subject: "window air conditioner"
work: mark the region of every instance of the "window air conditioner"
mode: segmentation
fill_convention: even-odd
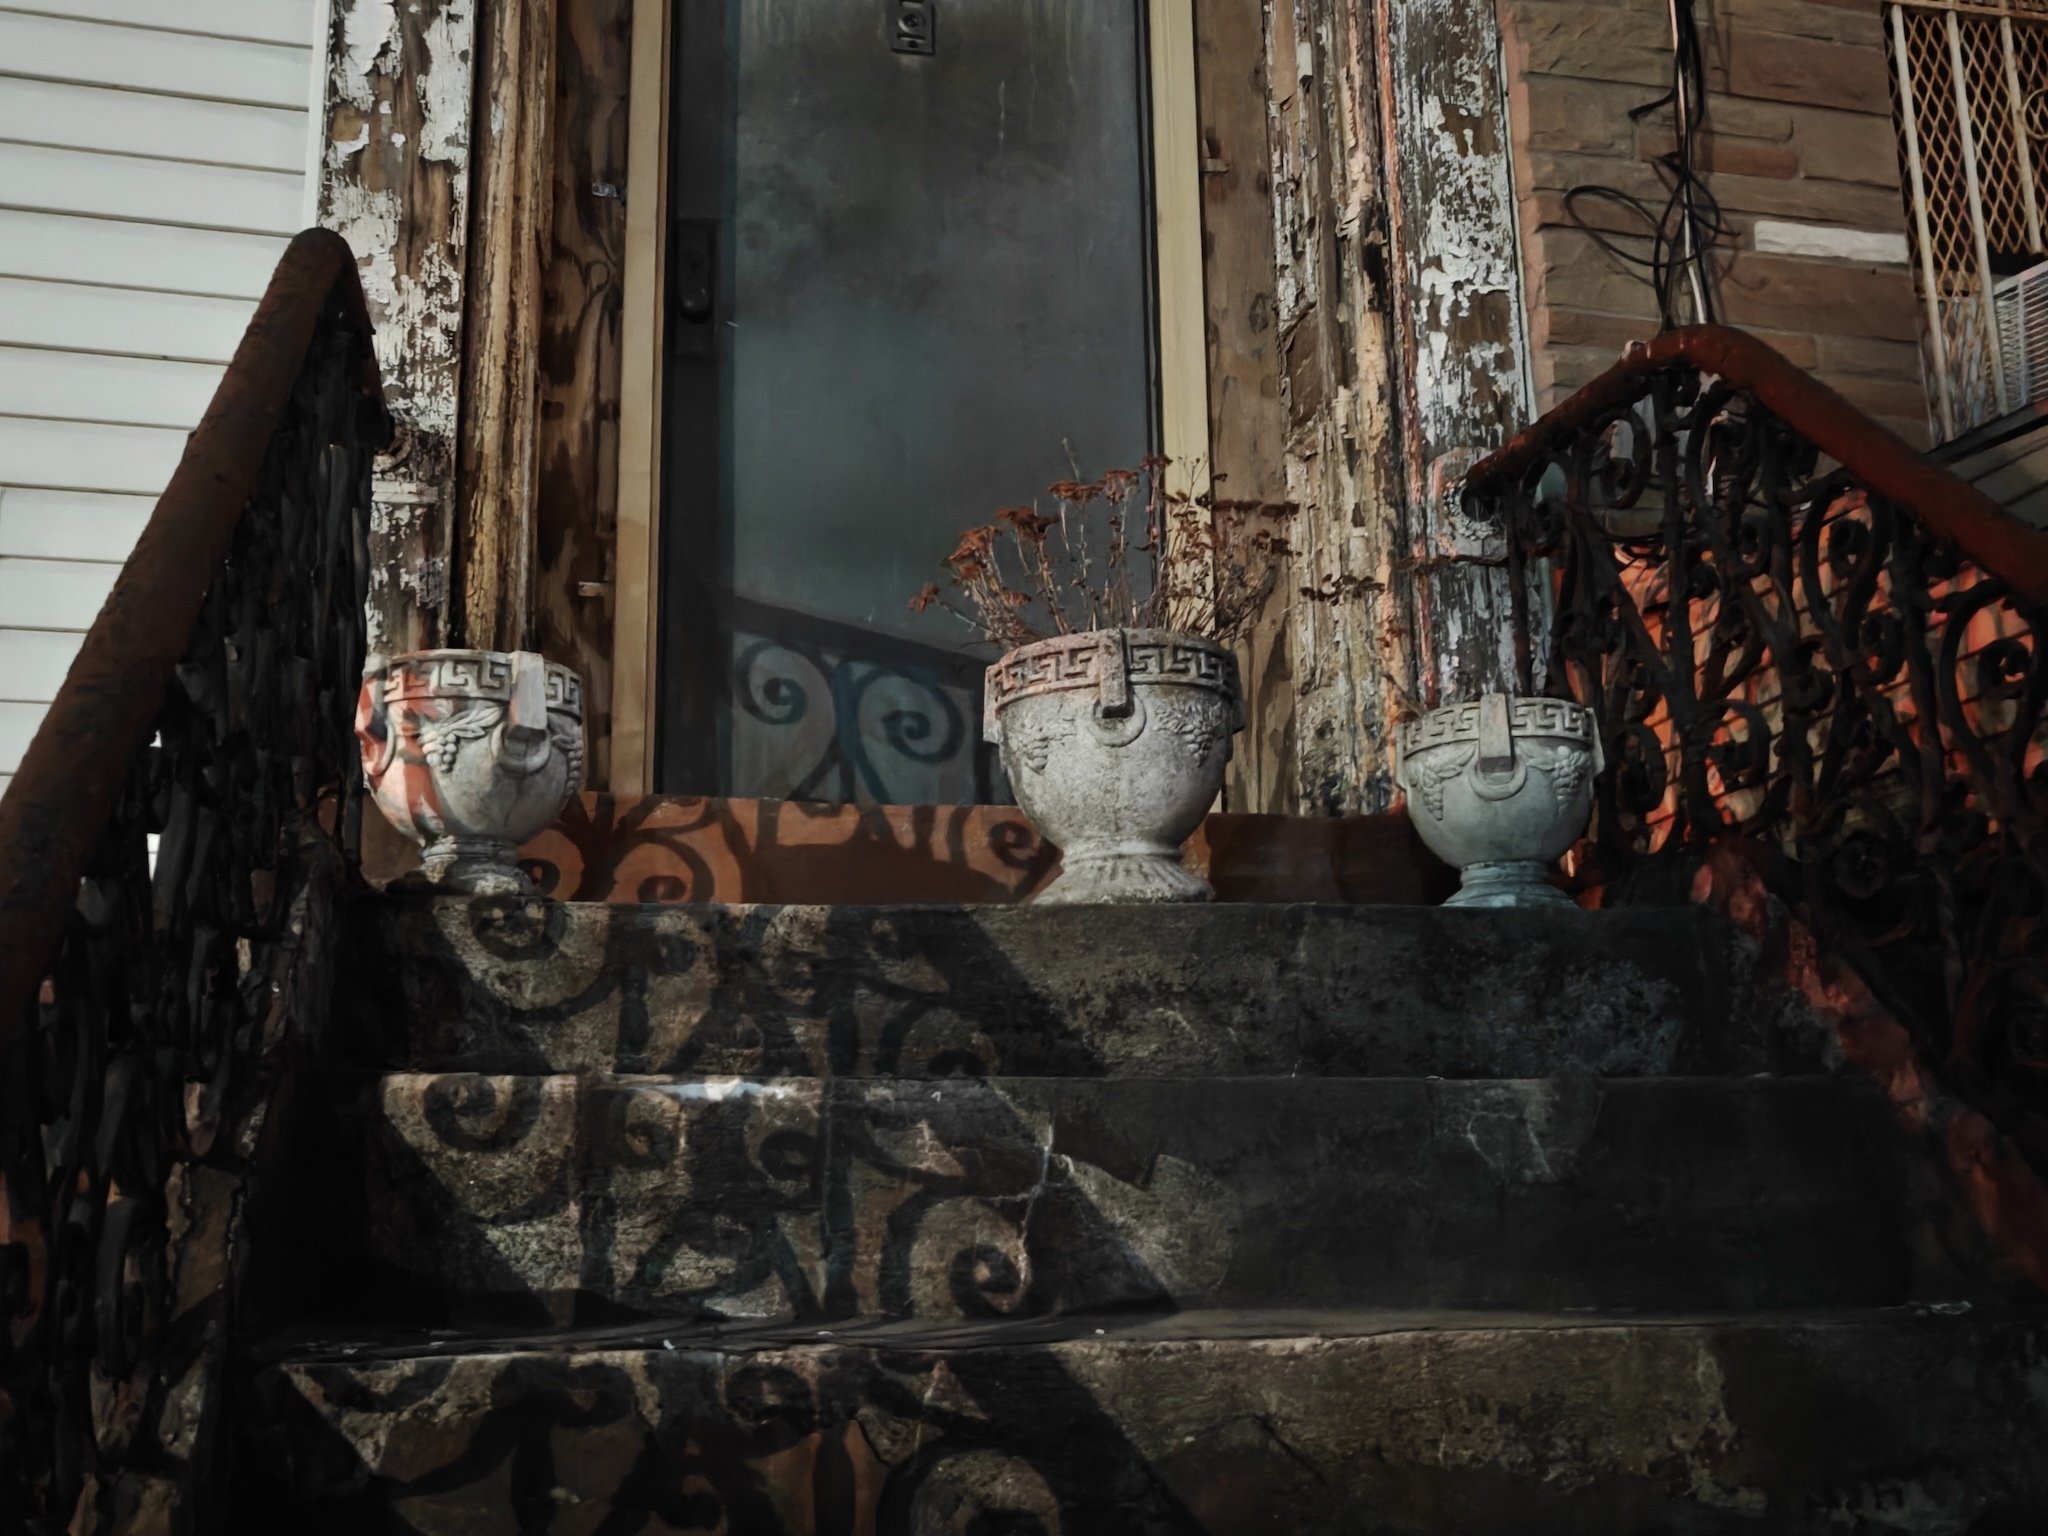
[[[2011,276],[1996,280],[1993,290],[1993,304],[2008,408],[2016,410],[2048,394],[2048,261]]]

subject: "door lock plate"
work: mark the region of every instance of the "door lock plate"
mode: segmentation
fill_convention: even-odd
[[[891,48],[896,53],[929,56],[935,54],[935,23],[936,0],[893,0],[895,13],[891,33]]]

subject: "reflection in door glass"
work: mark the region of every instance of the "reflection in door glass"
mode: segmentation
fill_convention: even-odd
[[[725,792],[763,796],[938,803],[1005,798],[979,734],[979,671],[990,657],[957,618],[907,607],[963,530],[1071,475],[1136,463],[1154,439],[1140,28],[1138,0],[939,0],[935,52],[925,57],[892,50],[886,0],[740,0],[728,20],[729,143],[720,371],[724,411],[720,740]]]

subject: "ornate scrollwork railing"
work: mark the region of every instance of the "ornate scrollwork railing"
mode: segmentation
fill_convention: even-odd
[[[0,1530],[29,1532],[216,1529],[203,1510],[221,1491],[209,1469],[244,1205],[283,1051],[302,1010],[319,1004],[306,969],[324,942],[314,910],[352,854],[360,809],[351,709],[362,662],[371,457],[389,433],[353,257],[338,236],[310,230],[290,245],[217,393],[0,805]]]
[[[1596,711],[1610,769],[1599,784],[1593,833],[1577,854],[1576,878],[1612,891],[1687,867],[1711,844],[1739,842],[1765,867],[1768,884],[1854,965],[1959,1093],[2003,1122],[2048,1170],[2048,653],[2048,535],[2016,521],[1750,336],[1703,326],[1634,349],[1622,362],[1471,472],[1467,498],[1504,522],[1516,593],[1531,590],[1525,574],[1548,562],[1550,612],[1517,611],[1521,671]]]
[[[727,699],[731,758],[722,780],[747,792],[792,801],[818,800],[861,805],[1010,803],[999,756],[983,742],[979,728],[981,659],[745,598],[730,599],[735,632]]]

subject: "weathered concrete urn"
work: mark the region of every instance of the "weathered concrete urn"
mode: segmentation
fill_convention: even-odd
[[[481,895],[532,895],[535,887],[516,862],[517,846],[552,823],[583,781],[582,683],[574,672],[530,652],[433,650],[402,654],[367,669],[358,703],[356,724],[366,784],[386,818],[423,847],[421,878],[443,891]]]
[[[1181,865],[1181,847],[1216,799],[1242,717],[1240,680],[1235,655],[1209,640],[1164,630],[1116,629],[1060,636],[1015,649],[987,670],[984,735],[999,746],[1018,802],[1035,827],[1064,853],[1061,874],[1036,900],[1047,904],[1206,901],[1214,895],[1207,883]]]
[[[1590,816],[1594,780],[1605,764],[1592,711],[1566,700],[1492,695],[1439,709],[1400,729],[1399,774],[1416,830],[1431,851],[1463,871],[1462,888],[1446,905],[1472,907],[1570,905],[1570,899],[1551,882],[1552,866],[1580,835]]]

